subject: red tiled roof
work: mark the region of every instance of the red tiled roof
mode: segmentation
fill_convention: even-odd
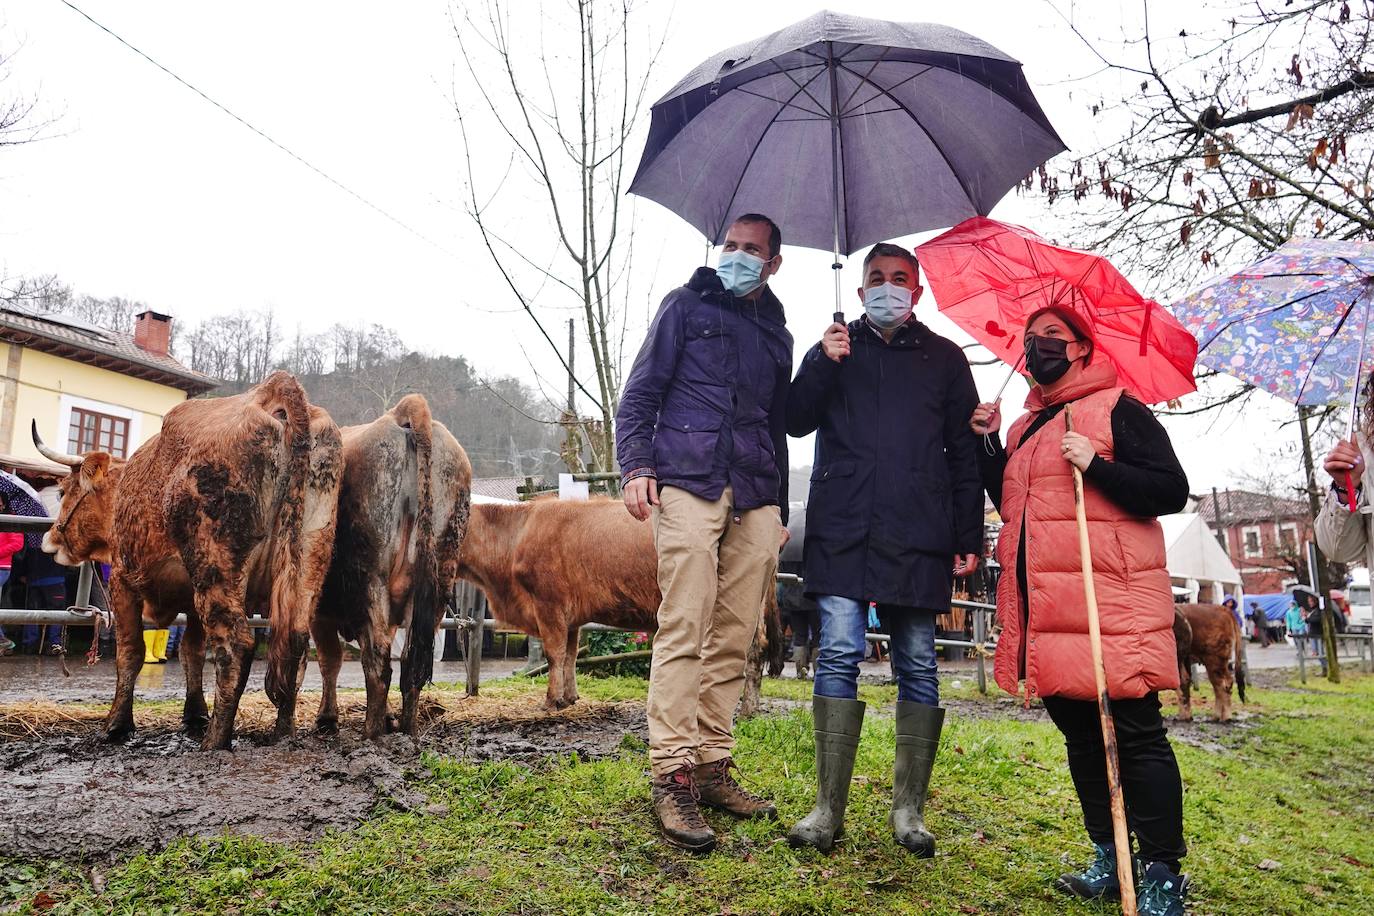
[[[188,368],[171,356],[152,353],[137,346],[132,335],[112,330],[80,327],[57,320],[50,316],[39,316],[12,309],[0,309],[0,340],[6,341],[90,365],[177,388],[191,395],[201,394],[218,386],[217,380]]]
[[[1256,521],[1288,520],[1307,517],[1310,513],[1308,502],[1304,499],[1279,496],[1251,491],[1230,489],[1217,492],[1215,501],[1211,493],[1196,495],[1198,502],[1198,511],[1209,526],[1218,528],[1218,507],[1220,511],[1220,527],[1226,528],[1239,524]]]

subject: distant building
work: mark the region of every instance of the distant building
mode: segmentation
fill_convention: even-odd
[[[1306,577],[1306,543],[1314,538],[1308,502],[1304,499],[1284,497],[1244,490],[1218,491],[1215,498],[1210,494],[1197,495],[1197,511],[1209,527],[1224,534],[1226,553],[1240,574],[1247,594],[1275,593]]]
[[[171,317],[148,310],[138,315],[131,334],[97,327],[64,314],[37,316],[20,310],[0,309],[0,457],[37,466],[46,465],[31,443],[30,420],[37,422],[39,432],[49,446],[74,454],[103,450],[123,459],[160,431],[164,414],[178,403],[217,387],[216,380],[187,368],[170,355]]]

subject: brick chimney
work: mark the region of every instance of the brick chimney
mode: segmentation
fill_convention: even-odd
[[[156,355],[165,356],[169,354],[172,317],[149,310],[137,315],[134,332],[134,342],[139,348]]]

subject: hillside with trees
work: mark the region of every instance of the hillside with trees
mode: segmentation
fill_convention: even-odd
[[[312,402],[326,408],[340,426],[369,422],[407,393],[419,392],[429,400],[434,417],[448,426],[470,455],[476,477],[556,474],[562,463],[558,452],[564,436],[557,423],[560,408],[515,377],[482,375],[461,355],[426,354],[409,348],[392,329],[377,325],[350,327],[337,323],[323,331],[287,330],[274,310],[223,313],[194,324],[173,324],[172,352],[187,366],[223,382],[209,397],[232,395],[244,391],[275,369],[285,369],[300,378]],[[134,328],[134,316],[150,306],[120,297],[102,298],[81,294],[52,277],[29,280],[6,295],[7,305],[40,314],[65,314],[101,327],[128,333]]]

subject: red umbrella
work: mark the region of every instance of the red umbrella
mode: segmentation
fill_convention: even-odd
[[[1174,399],[1197,389],[1192,375],[1198,348],[1196,339],[1159,303],[1141,296],[1111,263],[1100,256],[1051,244],[1030,229],[982,217],[970,218],[915,250],[940,310],[1003,361],[1018,366],[1024,351],[1022,336],[1026,318],[1050,304],[1066,307],[1079,316],[1094,340],[1096,352],[1106,355],[1116,367],[1121,384],[1143,402],[1151,404]]]

